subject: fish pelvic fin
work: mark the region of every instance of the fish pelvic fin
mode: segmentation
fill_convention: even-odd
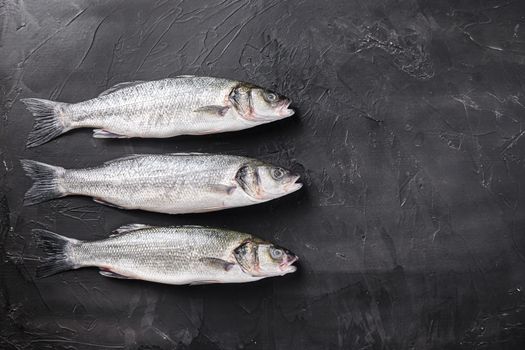
[[[43,263],[36,268],[36,277],[39,278],[47,277],[67,270],[75,269],[75,263],[71,257],[71,252],[74,246],[80,242],[80,241],[57,234],[53,232],[41,229],[33,229],[32,233],[38,246],[43,249],[45,256]]]
[[[26,192],[24,199],[24,206],[32,205],[53,199],[62,197],[68,195],[60,184],[60,180],[63,176],[65,172],[65,169],[60,167],[54,166],[31,160],[21,160],[21,164],[27,176],[34,180],[32,187]]]
[[[43,99],[33,98],[27,98],[21,100],[25,105],[28,110],[32,113],[35,118],[33,129],[28,136],[26,147],[29,148],[35,147],[43,144],[55,138],[70,129],[68,121],[64,118],[63,107],[67,105],[66,103],[56,102]]]

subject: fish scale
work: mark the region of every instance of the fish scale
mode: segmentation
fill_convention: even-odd
[[[234,262],[231,252],[246,239],[252,238],[252,236],[231,231],[197,227],[171,227],[165,228],[154,227],[137,230],[94,242],[83,242],[72,246],[70,258],[75,267],[100,266],[123,275],[132,275],[136,278],[164,283],[183,284],[190,278],[195,281],[219,280],[220,278],[254,280],[257,278],[247,276],[239,270],[230,272],[218,269],[199,259],[204,258],[215,258]]]
[[[173,136],[177,134],[176,129],[185,133],[200,127],[207,127],[205,123],[214,124],[218,122],[227,124],[228,120],[222,120],[215,116],[207,116],[193,111],[201,107],[214,105],[223,106],[226,97],[238,82],[223,79],[202,77],[197,79],[192,77],[182,77],[142,83],[138,85],[116,91],[91,100],[70,105],[64,108],[63,113],[70,122],[72,127],[92,127],[110,130],[115,133],[131,136],[144,136],[148,135],[167,136]]]
[[[248,234],[227,230],[196,226],[158,227],[139,224],[130,224],[117,229],[116,233],[105,239],[88,242],[65,237],[49,231],[37,229],[32,230],[36,241],[44,250],[48,256],[37,269],[37,277],[45,277],[63,271],[85,267],[98,267],[103,276],[124,279],[138,279],[155,282],[170,284],[238,283],[255,281],[266,277],[279,276],[296,271],[296,267],[291,265],[298,259],[293,253]],[[251,255],[245,254],[247,246],[259,245],[258,259],[250,259]],[[272,249],[281,251],[278,258],[271,258]]]
[[[67,172],[63,179],[65,191],[72,194],[86,195],[103,199],[116,205],[128,208],[145,208],[162,207],[166,212],[178,208],[183,210],[184,203],[192,202],[190,198],[208,200],[207,206],[218,206],[222,205],[220,197],[215,195],[214,191],[210,191],[205,187],[216,185],[231,186],[237,169],[241,163],[246,162],[247,158],[226,156],[212,157],[208,156],[168,155],[146,155],[137,158],[111,162],[101,167],[85,170],[72,170]]]
[[[29,98],[21,100],[35,117],[34,127],[28,138],[27,147],[36,147],[70,130],[77,128],[94,128],[94,138],[114,138],[147,137],[163,138],[181,135],[199,135],[240,130],[288,117],[294,114],[293,110],[288,108],[291,101],[270,91],[239,81],[210,77],[180,76],[153,81],[141,81],[121,83],[109,89],[92,99],[76,103],[66,103],[34,98]]]
[[[33,204],[55,198],[71,195],[80,195],[92,197],[98,202],[126,209],[138,209],[171,214],[206,212],[256,204],[283,196],[299,189],[301,185],[294,182],[300,177],[288,173],[279,180],[266,179],[264,183],[254,183],[247,180],[239,182],[238,176],[241,169],[249,167],[258,169],[263,167],[267,172],[277,168],[256,160],[240,156],[191,153],[178,154],[150,155],[134,155],[106,162],[100,166],[82,169],[66,169],[24,159],[22,164],[27,173],[35,180],[33,187],[26,193],[25,204]],[[271,192],[263,196],[259,193],[266,186],[276,192]]]

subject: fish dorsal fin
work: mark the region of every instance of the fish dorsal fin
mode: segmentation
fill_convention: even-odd
[[[112,231],[112,234],[109,236],[112,237],[119,236],[120,235],[134,231],[147,228],[150,228],[154,226],[152,226],[144,224],[128,224],[120,227]]]
[[[210,155],[209,153],[195,152],[178,152],[176,153],[169,153],[169,155],[176,156],[195,156],[206,155]]]
[[[189,152],[180,152],[182,153],[178,153],[156,154],[133,154],[115,159],[109,160],[103,163],[103,165],[109,165],[115,163],[113,162],[118,162],[128,160],[137,159],[146,157],[151,156],[189,156],[210,155],[209,153]]]
[[[104,96],[112,93],[118,90],[130,87],[144,83],[145,81],[138,80],[138,81],[127,82],[123,82],[115,85],[99,94],[98,98],[99,97]]]
[[[115,159],[109,160],[103,163],[103,165],[107,165],[112,164],[115,162],[123,161],[127,160],[136,159],[143,157],[149,156],[152,154],[132,154],[127,156],[126,156]]]
[[[183,228],[192,229],[190,228],[197,229],[209,229],[210,227],[199,225],[181,225],[179,226],[174,226],[172,227],[179,228]]]

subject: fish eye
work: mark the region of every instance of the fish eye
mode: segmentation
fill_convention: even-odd
[[[268,93],[267,92],[266,97],[268,101],[273,102],[277,100],[277,95],[273,93]]]
[[[280,168],[274,168],[272,171],[272,177],[277,180],[281,179],[284,175],[285,173],[284,169]]]
[[[283,250],[275,248],[273,248],[270,250],[270,254],[273,259],[280,259],[284,254]]]

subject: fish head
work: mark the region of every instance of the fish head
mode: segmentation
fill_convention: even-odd
[[[302,187],[302,183],[297,183],[300,176],[284,168],[260,162],[251,162],[240,167],[236,175],[236,181],[246,194],[258,201],[265,201],[280,197],[289,194],[298,190]]]
[[[290,251],[286,249],[265,241],[254,239],[249,239],[234,250],[234,256],[243,271],[255,277],[262,277],[279,276],[295,272],[297,267],[293,265],[299,258]]]
[[[259,270],[266,275],[282,275],[295,272],[298,268],[292,264],[299,260],[299,258],[289,250],[273,244],[259,244],[257,249],[259,258]]]
[[[290,99],[275,92],[251,84],[241,83],[233,89],[229,96],[230,102],[242,118],[246,120],[258,122],[269,122],[285,118],[291,116],[295,113],[293,109],[288,108],[291,103]]]

